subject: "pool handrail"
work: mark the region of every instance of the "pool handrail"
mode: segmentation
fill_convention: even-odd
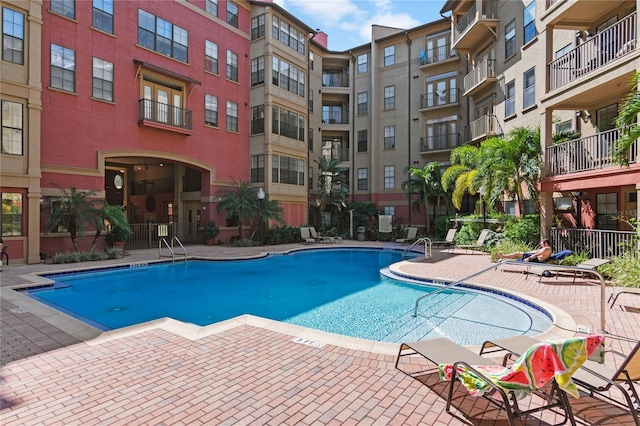
[[[424,251],[424,257],[426,258],[430,258],[432,253],[431,248],[432,244],[430,239],[427,237],[421,237],[404,250],[402,254],[404,258],[404,254],[409,252],[412,248],[418,244],[423,243],[424,243],[425,246]],[[428,247],[427,245],[428,242]]]
[[[186,262],[187,258],[187,253],[186,249],[176,235],[171,240],[171,246],[163,236],[159,242],[159,257],[163,257],[161,252],[163,242],[171,254],[172,262],[176,262],[175,261],[176,254],[174,250],[174,241],[176,241],[183,251],[184,259]]]
[[[606,294],[606,286],[604,276],[597,270],[588,268],[565,265],[554,265],[554,269],[556,268],[570,272],[576,272],[589,273],[595,275],[599,278],[601,290],[600,299],[600,332],[606,332],[605,326]],[[482,274],[492,269],[496,269],[500,265],[509,264],[522,266],[527,264],[517,260],[504,260],[496,264],[490,266],[452,283],[449,283],[418,298],[415,303],[413,316],[417,317],[418,306],[420,301],[425,298],[441,292],[462,283],[467,280]]]

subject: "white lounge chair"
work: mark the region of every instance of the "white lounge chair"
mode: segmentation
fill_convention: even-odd
[[[417,227],[408,227],[407,233],[407,237],[405,238],[400,238],[395,240],[396,243],[401,243],[403,244],[410,243],[416,240],[417,232]]]
[[[317,239],[312,238],[310,233],[310,229],[307,227],[301,227],[300,229],[302,242],[306,244],[310,244],[318,242],[315,240]]]
[[[485,241],[490,231],[489,229],[483,229],[480,234],[476,242],[476,244],[464,245],[459,245],[455,244],[453,247],[454,250],[458,248],[465,248],[463,249],[468,250],[481,249],[484,245]]]

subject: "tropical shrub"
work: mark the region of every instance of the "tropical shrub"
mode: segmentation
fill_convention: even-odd
[[[288,244],[293,243],[298,243],[301,241],[301,237],[300,228],[286,225],[266,230],[262,237],[262,243],[266,245]]]
[[[506,223],[503,231],[506,239],[512,241],[521,243],[532,246],[538,245],[540,238],[540,217],[537,213],[533,215],[528,215],[517,218],[511,217]]]

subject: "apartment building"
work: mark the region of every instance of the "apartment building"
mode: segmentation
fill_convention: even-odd
[[[628,225],[613,218],[618,215],[637,217],[640,183],[640,166],[638,162],[638,143],[634,144],[629,153],[630,167],[614,166],[610,155],[612,143],[620,136],[614,125],[618,110],[629,90],[629,80],[640,68],[640,52],[637,41],[639,25],[637,17],[638,1],[596,2],[585,0],[552,1],[548,0],[514,1],[480,0],[448,0],[440,13],[451,12],[452,47],[469,61],[471,69],[464,79],[463,96],[468,96],[473,114],[469,127],[469,142],[480,141],[488,136],[505,134],[515,127],[541,127],[544,169],[540,185],[541,195],[538,206],[543,222],[542,233],[553,237],[558,244],[569,235],[578,248],[608,250],[616,245],[616,231],[629,230]],[[516,206],[513,200],[503,199],[504,211],[515,213]],[[525,213],[536,209],[536,203],[532,199],[525,207]],[[556,136],[570,131],[575,132],[566,141]],[[612,252],[602,251],[599,255],[608,255]]]

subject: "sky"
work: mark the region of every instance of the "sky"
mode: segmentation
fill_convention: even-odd
[[[397,28],[408,29],[428,23],[442,18],[439,13],[446,0],[273,0],[279,5],[309,26],[315,29],[319,29],[328,35],[328,50],[343,51],[371,42],[371,25],[379,25]]]

